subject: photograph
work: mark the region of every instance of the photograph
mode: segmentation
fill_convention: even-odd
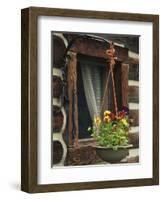
[[[21,128],[21,190],[31,193],[92,189],[155,185],[159,185],[159,52],[159,15],[139,13],[128,13],[101,11],[65,9],[38,7],[30,7],[21,10],[21,61],[21,97],[22,101],[21,108],[22,113]]]
[[[115,164],[131,164],[140,162],[139,155],[139,135],[141,134],[139,124],[139,42],[140,36],[136,35],[88,33],[66,32],[61,32],[51,31],[51,51],[52,75],[51,81],[52,91],[51,95],[52,131],[52,145],[51,150],[52,156],[52,167],[65,166],[75,166]]]

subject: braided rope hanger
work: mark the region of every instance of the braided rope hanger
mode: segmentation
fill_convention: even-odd
[[[111,41],[110,45],[110,49],[106,50],[106,54],[107,54],[110,61],[108,68],[109,66],[109,70],[105,86],[104,93],[101,106],[100,113],[101,114],[104,104],[106,94],[108,87],[109,79],[111,73],[112,82],[113,90],[113,97],[114,101],[115,113],[117,117],[118,115],[117,99],[116,96],[115,84],[114,79],[114,71],[113,71],[115,64],[115,59],[116,61],[117,57],[115,57],[115,52],[114,45]]]

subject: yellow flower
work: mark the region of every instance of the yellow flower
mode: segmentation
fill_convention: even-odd
[[[126,119],[122,119],[121,121],[124,125],[124,126],[128,127],[128,123]]]
[[[106,123],[110,122],[111,118],[108,116],[104,116],[104,122],[108,122]]]
[[[111,113],[111,111],[107,110],[104,112],[104,116],[109,116]]]
[[[101,123],[101,121],[100,117],[96,116],[95,118],[94,116],[94,122],[98,127]]]

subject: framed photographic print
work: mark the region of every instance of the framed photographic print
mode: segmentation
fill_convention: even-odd
[[[31,7],[22,10],[21,14],[22,36],[22,52],[21,56],[22,62],[22,86],[21,91],[22,95],[21,158],[21,186],[22,190],[30,193],[105,188],[155,185],[159,184],[159,19],[159,15],[91,11],[48,8]]]

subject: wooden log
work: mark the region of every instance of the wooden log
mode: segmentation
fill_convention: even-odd
[[[116,63],[113,70],[114,71],[114,75],[115,87],[116,95],[118,110],[121,110],[122,106],[122,91],[121,87],[122,89],[121,83],[122,85],[121,78],[121,64],[120,62],[116,62]],[[108,105],[109,109],[113,112],[115,112],[114,106],[113,95],[113,86],[111,78],[110,78],[109,82],[108,93]]]
[[[133,97],[135,96],[129,96],[128,98],[129,104],[130,102],[135,103],[139,103],[139,96]]]
[[[137,86],[129,86],[128,91],[128,96],[129,102],[134,102],[138,103],[139,101],[139,87]]]
[[[138,148],[139,146],[139,133],[129,133],[128,137],[129,135],[129,142],[131,145],[132,143],[134,148]]]
[[[139,95],[139,87],[137,86],[129,86],[129,92],[128,93],[129,97],[135,96],[134,97],[140,96]]]
[[[129,114],[129,118],[132,119],[133,123],[132,121],[132,126],[138,126],[139,124],[139,110],[130,110]]]
[[[53,97],[55,98],[59,98],[60,97],[62,93],[62,89],[63,85],[61,78],[57,76],[53,76]]]
[[[72,133],[73,129],[73,86],[74,88],[73,83],[72,68],[72,66],[73,64],[71,59],[70,58],[68,65],[68,73],[67,77],[68,87],[68,97],[69,101],[68,108],[68,146],[72,146],[73,144],[73,131]]]
[[[103,162],[98,156],[96,153],[95,149],[90,145],[91,146],[81,146],[70,148],[68,148],[67,161],[67,165],[85,165],[94,164],[98,163]]]
[[[61,143],[58,141],[53,141],[52,145],[52,149],[53,153],[52,152],[53,158],[52,157],[53,161],[53,164],[56,164],[60,162],[62,158],[63,153],[63,149]]]
[[[61,111],[57,111],[57,113],[54,109],[53,112],[53,132],[59,132],[61,130],[63,123],[63,119],[64,117]]]
[[[115,66],[114,67],[114,71],[113,69],[114,73],[114,77],[115,85],[116,95],[118,110],[121,110],[122,104],[122,82],[121,77],[122,79],[121,74],[122,67],[121,69],[121,64],[120,62],[116,62]],[[113,95],[113,93],[110,94]]]
[[[79,133],[78,120],[78,103],[77,88],[77,61],[76,54],[73,53],[71,57],[72,60],[73,58],[73,66],[74,82],[74,118],[75,132],[74,145],[77,146],[78,144]]]
[[[140,59],[136,58],[129,57],[126,62],[126,63],[133,64],[139,64],[139,60]]]
[[[129,67],[129,79],[132,80],[139,81],[139,65],[137,64],[130,64]]]
[[[53,105],[53,112],[54,116],[56,112],[57,113],[61,112],[61,107],[57,106],[58,105]]]
[[[116,43],[114,46],[116,53],[117,61],[124,62],[128,59],[128,48],[123,47],[119,46],[116,46]]]
[[[101,58],[107,59],[106,51],[109,47],[108,43],[92,39],[88,38],[79,38],[75,40],[73,46],[69,50],[77,53],[86,55],[91,56],[93,56]],[[128,49],[123,47],[117,46],[115,44],[114,48],[115,46],[117,61],[123,62],[127,60],[128,58]]]
[[[62,67],[63,65],[63,57],[65,53],[66,49],[66,47],[62,39],[59,37],[55,35],[53,35],[52,46],[52,51],[53,67],[58,68]]]
[[[68,135],[69,140],[69,144],[70,146],[73,145],[73,144],[78,145],[78,130],[79,132],[78,125],[78,106],[77,89],[77,61],[76,54],[72,52],[69,52],[70,60],[69,59],[68,70],[68,88],[69,106],[69,114],[68,129],[69,137]],[[74,132],[75,137],[74,139],[74,143],[73,142],[73,124],[74,126]],[[73,104],[74,106],[74,113],[73,110]]]
[[[103,117],[102,113],[103,114],[106,109],[107,111],[109,107],[108,106],[109,104],[108,103],[109,89],[109,79],[108,77],[109,73],[109,69],[110,68],[106,67],[103,69],[102,76],[103,84],[102,88],[104,88],[103,91],[103,98],[104,98],[102,103],[101,104],[101,114]],[[108,81],[108,85],[107,83]]]
[[[122,96],[122,105],[124,106],[128,106],[128,77],[129,69],[129,65],[127,64],[122,63],[121,68],[121,80]]]

